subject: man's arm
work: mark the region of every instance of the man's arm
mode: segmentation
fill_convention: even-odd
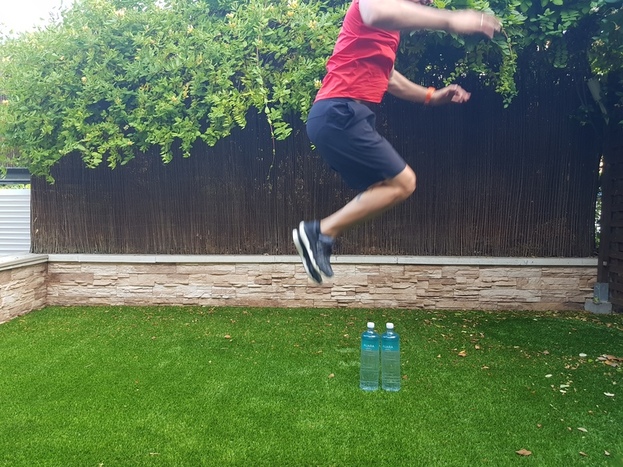
[[[388,92],[398,98],[409,101],[419,103],[425,103],[426,97],[430,89],[412,82],[395,70],[392,70],[389,81]],[[470,94],[458,85],[454,84],[443,88],[436,90],[430,95],[428,104],[433,105],[441,105],[449,103],[463,103],[470,99]]]
[[[410,30],[423,29],[440,30],[462,34],[471,34],[480,33],[490,38],[501,28],[500,21],[493,16],[472,10],[456,10],[456,11],[437,9],[407,0],[360,0],[360,10],[362,19],[366,25],[387,30]]]

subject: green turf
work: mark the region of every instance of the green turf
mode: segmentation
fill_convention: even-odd
[[[434,312],[415,310],[352,310],[149,307],[51,307],[0,325],[0,466],[197,466],[201,465],[288,466],[477,466],[536,465],[540,466],[623,465],[623,371],[596,360],[602,353],[623,357],[623,315],[599,317],[582,313]],[[393,320],[402,340],[403,386],[399,393],[364,393],[358,389],[359,336],[370,318],[381,325]],[[523,448],[533,453],[525,458],[515,452]]]

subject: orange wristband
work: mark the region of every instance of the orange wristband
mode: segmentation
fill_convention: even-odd
[[[429,104],[433,94],[436,90],[434,87],[429,87],[427,90],[426,97],[425,95],[424,105],[428,105]]]

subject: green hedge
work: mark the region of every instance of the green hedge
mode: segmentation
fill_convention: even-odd
[[[250,107],[265,114],[274,140],[287,138],[291,130],[288,120],[297,116],[304,119],[325,71],[324,66],[334,44],[348,1],[262,0],[78,0],[57,22],[43,29],[15,37],[5,36],[0,44],[0,112],[0,167],[9,160],[29,168],[34,175],[50,177],[50,168],[68,154],[79,153],[88,168],[104,163],[113,168],[156,145],[164,162],[170,161],[176,147],[187,157],[198,138],[211,145],[229,135],[234,126],[244,127]],[[539,56],[537,67],[585,66],[590,58],[594,67],[606,72],[615,64],[621,68],[620,44],[608,40],[616,34],[615,24],[621,9],[605,0],[490,0],[435,0],[437,8],[474,8],[497,13],[504,21],[504,32],[490,42],[476,37],[463,38],[443,33],[406,33],[399,59],[400,69],[416,80],[442,85],[474,73],[504,96],[506,104],[516,94],[515,75],[519,56]],[[571,50],[569,40],[576,40],[578,49]],[[601,32],[607,36],[593,40]]]

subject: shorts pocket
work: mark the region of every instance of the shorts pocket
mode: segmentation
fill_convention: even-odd
[[[351,107],[348,102],[341,102],[332,106],[329,110],[327,114],[327,122],[338,129],[344,129],[348,127],[353,119],[355,112]]]

